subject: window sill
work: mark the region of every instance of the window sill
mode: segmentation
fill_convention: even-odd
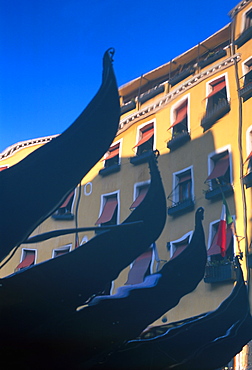
[[[202,118],[201,123],[202,128],[203,126],[204,132],[210,128],[211,128],[214,123],[215,123],[230,111],[230,103],[226,100],[224,100],[224,102],[219,103],[215,108],[211,110],[206,112],[205,116]]]
[[[167,149],[168,147],[171,151],[174,150],[183,145],[191,139],[189,132],[185,131],[183,132],[182,132],[173,137],[167,144]]]
[[[199,62],[198,65],[198,67],[203,68],[214,62],[219,59],[225,56],[226,56],[227,53],[225,49],[224,51],[223,49],[219,51],[215,53],[215,54],[208,58]]]
[[[190,68],[188,69],[187,69],[176,75],[169,80],[169,84],[172,86],[176,85],[178,83],[186,78],[195,72],[195,68]]]
[[[54,220],[61,221],[70,221],[74,219],[74,215],[71,213],[66,213],[64,214],[54,214],[51,216]]]
[[[252,82],[249,83],[239,90],[239,96],[243,98],[243,101],[245,101],[251,97],[252,97]]]
[[[207,265],[206,267],[204,281],[206,283],[217,283],[228,282],[232,282],[236,280],[235,275],[235,271],[233,263],[229,262],[225,263],[227,264],[211,265]]]
[[[242,34],[236,39],[235,44],[238,48],[240,47],[251,38],[252,34],[252,26],[248,28],[249,29],[244,30]]]
[[[221,198],[223,193],[226,197],[233,194],[233,188],[231,184],[225,184],[227,185],[222,185],[219,187],[215,188],[211,190],[206,191],[205,195],[205,199],[210,200],[216,200]]]
[[[130,158],[130,163],[134,165],[134,166],[139,165],[143,163],[145,163],[149,161],[149,160],[153,155],[153,151],[151,150],[145,152],[140,155],[136,156]]]
[[[168,215],[171,216],[175,217],[184,213],[185,213],[189,212],[193,210],[195,205],[194,201],[191,199],[187,199],[187,200],[177,203],[174,205],[168,208]]]
[[[117,164],[107,167],[104,168],[99,171],[99,175],[103,177],[107,176],[113,173],[119,172],[121,168],[121,165],[120,164]]]
[[[243,179],[243,184],[247,187],[245,188],[249,188],[252,187],[252,172],[250,172],[250,173],[246,175]]]

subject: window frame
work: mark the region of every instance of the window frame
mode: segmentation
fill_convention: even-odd
[[[190,200],[194,200],[194,178],[193,165],[190,166],[179,171],[173,173],[173,190],[174,188],[172,200],[174,204],[181,203],[186,200],[188,199]],[[190,170],[191,176],[191,196],[192,197],[181,200],[180,199],[180,194],[179,180],[182,176],[183,172],[185,175],[187,171],[188,173]]]
[[[177,244],[181,242],[184,242],[182,241],[189,237],[189,241],[188,245],[190,243],[193,233],[193,231],[190,231],[186,233],[181,237],[177,239],[170,242],[170,259],[171,259],[176,251],[175,243],[176,244]]]
[[[35,258],[34,257],[34,262],[31,266],[35,265],[37,260],[37,249],[22,248],[21,252],[21,256],[20,261],[18,264],[19,265],[24,261],[27,255],[27,252],[34,252]],[[25,268],[27,268],[25,267],[20,269],[15,268],[18,269],[15,271],[19,271]],[[26,266],[28,267],[30,266]]]
[[[232,162],[233,164],[231,146],[229,145],[227,146],[223,147],[216,150],[208,154],[208,175],[207,177],[211,174],[215,166],[215,163],[213,159],[216,155],[220,155],[225,152],[228,151],[229,157],[229,173],[230,185],[234,184],[233,183],[233,167]],[[212,190],[216,187],[213,186],[212,178],[208,181],[206,180],[209,186],[209,189]]]
[[[70,244],[67,244],[63,246],[53,249],[52,254],[52,258],[54,258],[58,257],[57,254],[57,252],[61,252],[66,251],[66,253],[69,253],[72,249],[72,243],[68,243]]]
[[[250,8],[245,11],[242,15],[241,29],[241,33],[242,33],[252,26],[252,5]],[[248,18],[251,18],[250,23],[251,23],[249,27],[248,24]],[[251,13],[251,17],[248,17],[248,14]]]
[[[106,166],[106,156],[109,152],[109,150],[107,152],[104,156],[104,157],[102,161],[103,161],[103,168],[106,169],[115,165],[119,166],[121,163],[122,149],[122,145],[123,139],[120,139],[116,141],[111,144],[109,149],[112,148],[117,145],[119,144],[119,150],[118,159],[118,163],[116,163]]]
[[[144,153],[138,154],[138,148],[142,145],[138,146],[137,145],[141,139],[142,133],[141,133],[143,128],[148,125],[153,124],[153,128],[154,132],[153,137],[153,142],[152,149],[153,151],[156,150],[156,119],[152,119],[152,120],[146,122],[142,124],[137,127],[136,140],[135,145],[133,148],[135,156],[140,156]]]
[[[215,236],[218,231],[218,227],[221,220],[222,219],[215,219],[215,220],[209,223],[209,229],[207,247],[207,254],[209,249],[210,249]],[[233,236],[233,255],[235,255],[236,249],[236,239],[234,234]],[[209,255],[211,256],[207,256],[208,261],[214,261],[217,259],[212,257],[214,256]],[[235,223],[235,217],[236,216],[232,215],[233,223]],[[225,258],[226,257],[222,257],[218,259],[220,260],[224,260]],[[217,256],[219,256],[218,254]]]
[[[212,84],[213,86],[214,81],[216,81],[222,78],[223,77],[225,78],[226,94],[226,100],[229,104],[230,100],[230,91],[229,86],[228,75],[226,71],[225,73],[224,73],[220,75],[216,76],[210,80],[206,83],[206,96],[205,100],[206,106],[206,111],[213,109],[212,107],[210,108],[208,108],[209,103],[209,99],[208,97],[213,90]]]
[[[170,125],[172,137],[174,137],[174,129],[173,125],[176,120],[177,116],[177,112],[180,106],[182,106],[187,100],[187,132],[190,133],[190,94],[187,94],[184,96],[174,104],[173,105],[171,108],[170,113],[170,121],[171,125]],[[182,130],[181,132],[183,132]]]
[[[99,215],[97,220],[99,219],[102,214],[104,207],[106,203],[106,199],[114,195],[116,195],[117,201],[117,209],[116,224],[119,224],[120,222],[120,190],[118,190],[113,192],[102,194],[101,193],[100,200],[100,206]],[[104,224],[99,224],[99,226],[102,226]]]

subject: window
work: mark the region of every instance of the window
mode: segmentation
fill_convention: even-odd
[[[136,150],[136,155],[139,156],[146,152],[151,151],[153,150],[154,142],[154,126],[153,122],[146,125],[139,129],[138,136],[139,136],[138,141],[134,148],[138,148]]]
[[[147,193],[149,188],[149,181],[148,183],[144,183],[135,185],[134,198],[135,199],[131,206],[130,207],[131,210],[135,209],[143,200]]]
[[[232,261],[234,253],[234,244],[233,231],[233,227],[232,225],[228,225],[226,229],[226,253],[225,257],[222,257],[221,252],[220,246],[217,243],[218,237],[218,233],[220,221],[216,221],[210,224],[210,228],[208,244],[209,247],[207,253],[211,262],[218,261],[228,260]]]
[[[230,155],[228,150],[210,156],[210,173],[206,180],[209,184],[210,188],[213,189],[222,185],[230,184],[231,182],[230,160]]]
[[[56,211],[52,216],[55,220],[71,220],[75,217],[74,216],[72,212],[73,204],[75,193],[75,191],[74,191],[70,193],[62,204]]]
[[[185,213],[194,209],[194,203],[193,196],[194,192],[193,187],[194,189],[193,172],[193,168],[191,167],[181,171],[173,174],[173,191],[168,197],[172,202],[172,206],[168,208],[168,215],[172,216],[176,216],[181,213]]]
[[[175,180],[174,195],[174,199],[176,203],[179,202],[179,203],[183,202],[188,199],[192,199],[193,198],[192,185],[192,170],[191,168],[189,169],[175,174]]]
[[[188,130],[188,101],[187,99],[181,103],[175,110],[174,108],[173,117],[174,115],[173,122],[170,128],[172,128],[172,135],[175,136],[185,131],[187,132]]]
[[[106,226],[109,225],[114,225],[118,223],[118,213],[119,215],[118,208],[118,194],[116,193],[112,193],[114,194],[106,195],[102,196],[101,205],[102,205],[99,218],[98,219],[95,224],[96,225]]]
[[[201,121],[201,125],[204,129],[204,131],[210,128],[214,123],[220,119],[230,111],[230,107],[227,89],[227,82],[225,76],[222,76],[210,82],[207,86],[208,94],[206,98],[207,102],[205,115]]]
[[[140,255],[133,263],[129,272],[127,281],[126,281],[125,285],[131,285],[138,284],[143,282],[146,276],[150,275],[151,271],[150,270],[152,259],[153,250],[151,246],[147,251]]]
[[[252,8],[250,8],[247,12],[243,14],[242,31],[240,35],[235,41],[235,46],[236,44],[238,48],[240,47],[249,40],[251,39],[252,35]]]
[[[112,145],[111,146],[106,154],[104,158],[104,166],[105,168],[110,167],[114,165],[118,165],[119,163],[119,156],[120,146],[120,142],[117,143]]]
[[[244,29],[245,30],[249,29],[252,25],[252,9],[250,9],[246,14],[245,12],[245,16]]]
[[[243,65],[243,70],[244,76],[242,77],[243,81],[243,87],[239,90],[239,94],[243,99],[244,102],[252,96],[252,58],[248,59]]]
[[[22,249],[21,261],[17,267],[16,267],[15,271],[19,271],[20,270],[31,266],[35,264],[36,252],[36,250]]]
[[[207,97],[207,111],[213,110],[215,108],[220,104],[227,101],[227,94],[225,77],[224,76],[217,79],[210,83],[208,88],[210,89],[210,92]]]
[[[64,246],[54,250],[53,251],[52,257],[54,258],[65,254],[69,253],[71,249],[71,244]]]
[[[179,239],[175,241],[170,242],[170,259],[173,259],[177,257],[182,251],[186,249],[190,241],[192,234],[192,232],[189,232]]]

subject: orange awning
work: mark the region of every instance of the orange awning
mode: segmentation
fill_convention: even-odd
[[[67,197],[60,207],[61,208],[63,208],[67,206],[73,196],[75,191],[72,191]]]
[[[188,104],[187,106],[187,102],[186,100],[186,104],[180,105],[182,106],[177,109],[177,114],[175,122],[168,128],[170,129],[176,125],[181,122],[186,118],[187,114],[187,110]]]
[[[138,143],[132,148],[134,148],[139,146],[148,141],[154,134],[154,128],[152,124],[151,127],[145,130],[144,129],[140,132],[142,132],[142,136]]]
[[[206,181],[217,178],[223,176],[224,176],[228,169],[230,164],[229,161],[229,154],[227,154],[219,159],[216,163],[212,171],[208,177],[207,177]]]
[[[26,255],[22,262],[18,263],[20,264],[16,267],[17,270],[23,268],[31,266],[33,263],[34,265],[35,257],[35,252],[33,251],[28,251],[27,250]]]
[[[103,160],[108,160],[115,157],[115,156],[119,155],[119,145],[120,144],[116,145],[115,146],[110,148],[108,152],[108,154],[106,157],[105,156]]]
[[[96,222],[95,225],[102,224],[111,221],[112,218],[116,209],[118,203],[117,202],[117,198],[115,197],[109,197],[111,198],[107,198],[107,199],[102,212],[100,216]]]
[[[205,98],[209,98],[214,95],[218,92],[220,91],[226,86],[225,77],[221,77],[221,78],[215,81],[211,84],[212,88],[212,89],[211,93]]]
[[[136,208],[143,200],[146,195],[148,191],[149,185],[148,186],[144,186],[140,188],[139,193],[137,197],[130,207],[130,209]]]

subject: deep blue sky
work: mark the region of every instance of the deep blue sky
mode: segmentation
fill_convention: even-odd
[[[114,66],[119,86],[167,62],[208,37],[230,22],[228,13],[239,1],[235,0],[187,1],[155,0],[54,0],[0,0],[0,46],[1,50],[0,67],[0,152],[16,142],[49,135],[59,134],[69,126],[93,97],[100,85],[102,60],[103,53],[110,47],[115,47]]]

